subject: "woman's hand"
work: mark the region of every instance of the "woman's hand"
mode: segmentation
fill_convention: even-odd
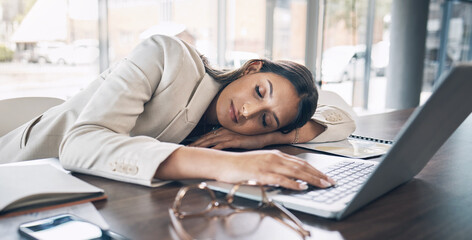
[[[256,135],[243,135],[232,131],[222,127],[204,135],[197,140],[188,146],[199,147],[203,147],[217,149],[237,148],[242,149],[258,149],[262,148],[267,145],[265,141],[270,133],[266,134]]]
[[[235,183],[246,180],[255,180],[264,185],[278,185],[287,188],[297,190],[305,190],[307,186],[296,181],[299,180],[318,187],[324,188],[329,187],[336,183],[331,179],[304,160],[288,154],[283,153],[277,150],[263,150],[244,152],[228,152],[204,148],[186,147],[182,147],[173,152],[157,169],[155,177],[163,180],[184,179],[212,179],[229,183]]]
[[[322,188],[333,186],[336,182],[315,168],[306,161],[297,157],[275,150],[261,150],[256,151],[237,153],[239,158],[228,162],[228,166],[221,169],[217,172],[216,180],[231,183],[235,183],[246,180],[255,180],[264,185],[278,185],[287,188],[297,190],[304,190],[308,188],[307,183]],[[296,182],[301,179],[304,183]]]

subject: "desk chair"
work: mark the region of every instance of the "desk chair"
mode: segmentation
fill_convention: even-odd
[[[352,107],[340,96],[336,93],[331,91],[319,90],[318,91],[319,97],[318,104],[334,106],[339,108],[345,111],[350,114],[353,119],[356,120],[358,116],[357,115],[354,111]]]
[[[63,99],[48,97],[21,97],[19,98],[15,98],[0,100],[0,136],[2,136],[25,123],[44,112],[48,109],[52,107],[60,104],[64,102]]]

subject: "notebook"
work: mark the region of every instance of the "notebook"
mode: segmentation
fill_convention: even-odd
[[[306,143],[292,144],[293,146],[332,154],[346,157],[355,158],[370,158],[378,156],[385,154],[389,150],[393,143],[393,141],[363,136],[355,135],[350,135],[347,139],[340,141],[320,143]]]
[[[8,216],[12,216],[49,209],[98,200],[107,198],[103,190],[85,182],[73,176],[53,162],[58,162],[58,159],[44,159],[13,163],[4,164],[0,165],[0,218]]]
[[[472,110],[472,67],[472,63],[455,66],[448,74],[443,76],[441,83],[425,104],[415,110],[397,136],[390,150],[381,158],[379,163],[374,161],[345,158],[334,156],[309,153],[298,155],[320,170],[331,176],[338,176],[338,186],[327,189],[312,188],[305,192],[284,190],[279,188],[268,189],[268,197],[288,208],[327,218],[343,219],[358,209],[400,185],[408,181],[421,171],[430,159],[441,146],[470,114]],[[228,184],[212,181],[207,184],[213,189],[226,192],[232,187]],[[258,199],[252,188],[245,188],[239,196],[251,199]],[[342,179],[347,180],[350,176],[349,184],[342,183]],[[339,197],[339,192],[345,195]],[[325,196],[320,199],[318,195]]]

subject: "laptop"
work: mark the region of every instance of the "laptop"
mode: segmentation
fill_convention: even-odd
[[[294,191],[276,187],[268,187],[267,196],[274,201],[279,203],[287,208],[327,218],[343,219],[358,209],[400,185],[410,180],[421,171],[430,159],[450,136],[472,112],[472,63],[457,65],[447,74],[443,76],[439,86],[424,105],[416,109],[407,121],[397,136],[390,150],[378,161],[363,160],[311,153],[300,154],[298,157],[305,159],[312,165],[337,181],[338,185],[327,189],[323,189],[312,187],[305,191]],[[210,188],[219,191],[228,192],[233,185],[214,181],[208,182]],[[249,186],[240,191],[239,196],[250,199],[258,199],[257,191]]]

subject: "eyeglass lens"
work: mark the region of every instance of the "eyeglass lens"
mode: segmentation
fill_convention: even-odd
[[[192,188],[187,190],[187,191],[181,200],[180,208],[180,212],[184,214],[195,214],[202,213],[208,210],[211,206],[212,200],[213,200],[211,195],[208,189]]]
[[[234,207],[238,209],[256,209],[263,205],[263,189],[260,187],[254,186],[240,185],[239,187],[235,185],[236,189],[236,190],[233,195],[233,200],[231,204]],[[253,194],[250,195],[251,199],[249,199],[241,197],[242,196],[248,196],[244,194],[251,190]]]
[[[244,236],[251,235],[259,229],[263,217],[260,213],[253,211],[246,211],[244,212],[236,212],[228,216],[225,220],[225,227],[226,231],[229,236],[240,236],[238,237]]]

